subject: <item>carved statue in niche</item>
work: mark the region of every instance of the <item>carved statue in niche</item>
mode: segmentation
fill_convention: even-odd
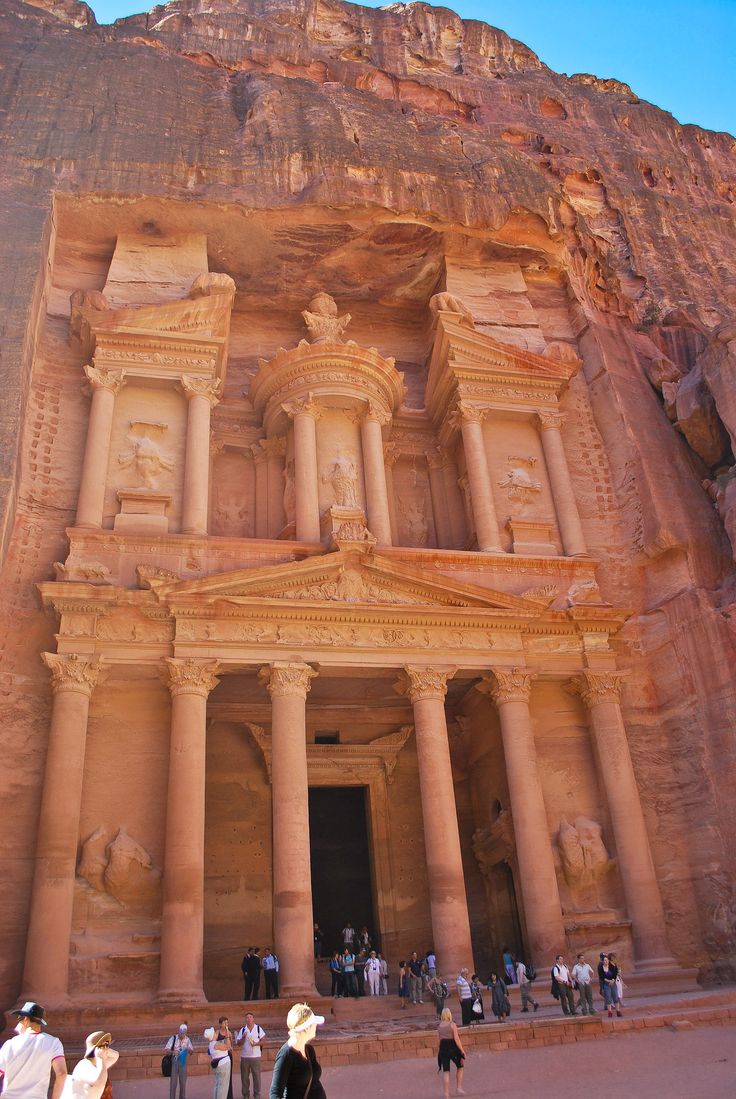
[[[429,529],[426,514],[426,508],[424,500],[411,499],[405,500],[400,496],[398,500],[399,508],[405,528],[407,543],[412,546],[422,547],[427,545],[429,533]]]
[[[77,877],[84,880],[95,892],[105,894],[125,907],[136,907],[148,904],[156,900],[160,888],[161,871],[154,867],[149,853],[122,828],[118,829],[112,840],[108,840],[108,834],[99,826],[83,843],[77,867]]]
[[[317,343],[326,341],[343,342],[343,334],[351,319],[350,314],[346,314],[341,317],[338,316],[338,309],[335,301],[328,293],[320,292],[313,297],[306,310],[301,313],[307,327],[310,343]]]
[[[332,484],[336,504],[341,507],[358,508],[357,487],[358,478],[356,465],[349,455],[345,454],[342,450],[338,450],[336,457],[326,473],[322,477],[322,482]]]
[[[508,461],[512,464],[504,479],[497,482],[500,488],[505,489],[509,500],[516,501],[522,504],[528,504],[536,495],[542,491],[542,484],[531,476],[530,470],[536,465],[536,459],[532,457],[524,458],[509,457]]]
[[[572,895],[574,908],[579,911],[601,908],[598,886],[616,865],[616,860],[610,858],[603,841],[601,824],[587,817],[577,817],[571,825],[564,818],[561,822],[558,838],[558,852],[562,873]]]
[[[287,525],[295,523],[296,507],[295,466],[294,459],[290,459],[285,465],[283,472],[284,485],[283,496],[283,507]]]
[[[162,436],[169,425],[131,421],[129,437],[132,445],[129,451],[118,456],[118,463],[123,468],[133,467],[138,487],[154,490],[158,488],[158,479],[163,472],[173,471],[174,463],[165,456],[158,444],[152,436],[157,435]]]

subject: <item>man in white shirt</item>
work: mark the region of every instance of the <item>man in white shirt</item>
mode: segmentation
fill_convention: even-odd
[[[247,1013],[245,1020],[245,1024],[238,1032],[236,1036],[236,1044],[242,1046],[240,1065],[242,1099],[249,1099],[249,1078],[253,1079],[253,1099],[259,1099],[260,1095],[261,1069],[261,1045],[266,1036],[262,1028],[256,1023],[253,1013]]]
[[[179,1099],[186,1099],[188,1059],[195,1052],[192,1043],[188,1036],[188,1026],[183,1022],[178,1029],[178,1033],[170,1037],[166,1043],[165,1050],[172,1053],[172,1069],[171,1073],[169,1099],[176,1099],[177,1087],[179,1091]]]
[[[560,1001],[564,1015],[576,1015],[574,996],[572,985],[572,978],[568,968],[564,961],[563,955],[558,955],[552,971],[552,975],[557,984],[560,996]]]
[[[531,1004],[535,1013],[539,1007],[539,1003],[534,999],[532,989],[532,981],[529,975],[524,961],[520,959],[516,964],[516,969],[517,983],[520,990],[522,1006],[520,1010],[524,1013],[529,1011],[529,1005]]]
[[[3,1099],[47,1099],[50,1075],[53,1070],[54,1080],[51,1099],[59,1099],[67,1073],[63,1047],[59,1039],[43,1032],[41,1028],[46,1026],[43,1006],[27,1001],[23,1006],[11,1013],[18,1017],[16,1036],[6,1041],[0,1049],[0,1076],[3,1085],[2,1092]]]
[[[369,956],[365,963],[365,980],[368,987],[368,994],[372,996],[378,996],[380,992],[380,982],[381,964],[374,949]]]
[[[264,955],[262,961],[262,968],[264,973],[265,985],[265,994],[268,999],[278,998],[278,961],[276,957],[272,952],[270,948],[265,948]]]
[[[578,953],[576,963],[572,970],[572,978],[579,991],[578,1008],[583,1015],[587,1014],[592,1015],[596,1014],[593,1005],[592,981],[593,971],[591,967],[586,961],[583,953]]]

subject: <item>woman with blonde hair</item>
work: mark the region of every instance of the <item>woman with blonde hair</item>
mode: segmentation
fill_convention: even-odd
[[[449,1008],[444,1008],[441,1013],[438,1031],[439,1044],[438,1053],[438,1069],[443,1075],[443,1086],[445,1099],[449,1099],[450,1090],[450,1063],[454,1062],[456,1066],[456,1094],[465,1095],[462,1086],[464,1071],[465,1052],[462,1045],[457,1027],[452,1018],[452,1014]]]
[[[315,1014],[307,1003],[298,1003],[291,1008],[287,1016],[288,1039],[276,1056],[270,1090],[270,1099],[326,1099],[326,1094],[320,1078],[322,1071],[311,1043],[315,1036],[317,1027],[325,1022],[324,1017]]]

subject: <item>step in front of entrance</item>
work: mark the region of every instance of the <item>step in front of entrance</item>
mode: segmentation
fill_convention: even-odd
[[[592,1017],[569,1018],[556,1014],[532,1015],[524,1022],[516,1018],[502,1024],[487,1021],[461,1031],[463,1043],[469,1051],[508,1051],[563,1044],[605,1037],[622,1032],[636,1032],[671,1026],[736,1025],[736,987],[673,997],[655,997],[648,1003],[626,1005],[624,1017],[610,1020],[602,1013]],[[324,1067],[352,1064],[368,1064],[394,1060],[435,1057],[437,1049],[436,1022],[433,1011],[419,1009],[414,1012],[395,1012],[382,1020],[366,1020],[356,1013],[353,1019],[329,1016],[316,1041],[320,1062]],[[114,1072],[117,1080],[133,1080],[161,1077],[160,1066],[166,1033],[145,1038],[123,1038],[114,1042],[122,1054]],[[283,1013],[271,1028],[265,1015],[258,1014],[258,1018],[269,1036],[263,1054],[263,1070],[270,1071],[276,1053],[286,1036]],[[196,1051],[188,1069],[191,1075],[204,1075],[210,1072],[210,1061],[199,1033],[192,1031]],[[66,1041],[67,1057],[71,1067],[79,1057],[72,1041]],[[242,1005],[226,1005],[236,1010],[224,1013],[235,1019]],[[315,1010],[325,1006],[315,1002]]]

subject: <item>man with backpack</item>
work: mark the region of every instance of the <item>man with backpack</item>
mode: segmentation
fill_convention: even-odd
[[[541,1005],[533,998],[532,984],[536,977],[536,972],[532,964],[526,965],[523,960],[519,959],[516,964],[516,976],[520,991],[522,1004],[521,1011],[528,1012],[531,1004],[535,1013]]]

